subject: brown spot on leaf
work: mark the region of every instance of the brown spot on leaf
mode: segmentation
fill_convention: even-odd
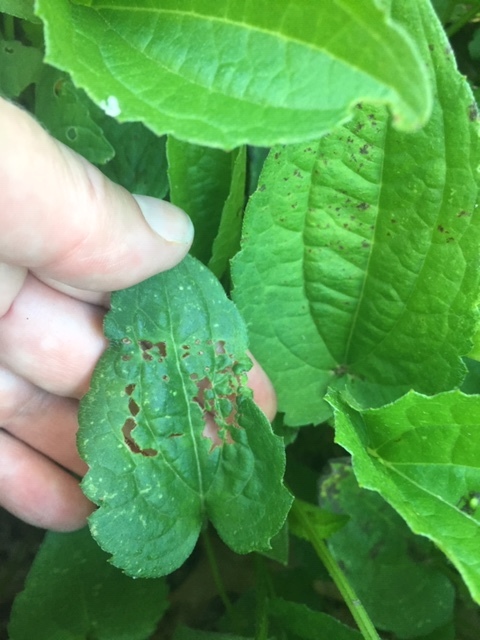
[[[153,344],[151,341],[145,340],[140,340],[138,344],[143,351],[147,351],[153,348]]]
[[[133,383],[129,383],[125,388],[125,393],[129,396],[131,396],[136,387],[137,386]]]
[[[368,144],[364,144],[359,150],[360,154],[365,155],[367,155],[369,153],[368,148]]]
[[[365,202],[362,202],[357,205],[357,209],[364,211],[369,209],[371,205]]]

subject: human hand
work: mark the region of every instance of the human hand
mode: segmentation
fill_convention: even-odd
[[[81,527],[94,507],[82,494],[76,477],[86,473],[86,464],[77,456],[76,443],[78,401],[87,390],[94,367],[106,344],[102,329],[102,320],[109,301],[109,292],[130,286],[181,261],[191,246],[193,229],[189,218],[173,205],[143,196],[132,197],[125,189],[110,182],[98,170],[72,151],[54,140],[25,112],[0,98],[0,505],[31,524],[55,530],[71,530]],[[256,362],[248,377],[258,404],[271,419],[276,408],[274,389]]]

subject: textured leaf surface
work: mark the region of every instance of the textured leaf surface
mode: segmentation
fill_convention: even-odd
[[[38,49],[34,47],[27,47],[16,41],[10,41],[0,38],[0,94],[8,98],[18,97],[23,90],[33,82],[37,80],[40,72],[42,59],[42,52]]]
[[[273,2],[266,0],[223,0],[167,0],[161,3],[150,0],[102,0],[76,4],[63,0],[40,0],[37,5],[38,14],[46,23],[47,61],[70,72],[76,84],[86,89],[96,102],[114,107],[121,120],[140,120],[159,134],[168,133],[193,143],[230,148],[246,143],[268,146],[274,143],[299,141],[320,136],[337,123],[348,119],[351,106],[360,98],[375,100],[390,105],[399,128],[416,128],[428,118],[431,105],[430,87],[415,46],[402,29],[388,19],[373,0],[337,0],[327,3],[305,0]]]
[[[45,65],[36,88],[35,115],[53,136],[93,163],[102,164],[111,159],[115,152],[112,146],[105,137],[101,129],[92,118],[89,109],[89,100],[83,91],[77,89],[66,74],[46,65]]]
[[[434,78],[436,93],[433,114],[425,129],[409,135],[393,130],[385,108],[360,105],[352,122],[314,144],[273,148],[246,213],[243,249],[233,263],[234,297],[249,326],[252,348],[274,383],[288,424],[296,425],[325,420],[329,411],[323,399],[327,386],[347,385],[366,406],[377,406],[395,399],[411,388],[429,395],[460,385],[465,370],[460,357],[469,353],[476,315],[474,308],[478,294],[478,262],[479,228],[478,195],[479,137],[474,100],[469,87],[459,74],[438,21],[427,2],[393,2],[393,14],[406,25],[423,45],[423,55]]]
[[[283,485],[284,451],[281,439],[273,434],[269,422],[254,403],[246,386],[246,371],[252,366],[246,354],[246,331],[238,312],[212,274],[195,259],[188,257],[174,269],[112,296],[112,309],[106,318],[104,330],[111,344],[97,366],[89,393],[82,402],[80,414],[79,450],[91,468],[83,482],[84,491],[100,508],[89,518],[92,533],[102,547],[113,554],[112,562],[133,576],[158,576],[174,571],[188,557],[207,518],[211,520],[223,540],[236,552],[242,553],[269,548],[271,539],[283,525],[292,499]],[[205,412],[213,414],[220,430],[216,441],[205,433]]]
[[[348,524],[329,538],[328,545],[375,625],[380,629],[393,632],[398,638],[416,638],[429,634],[452,620],[455,592],[453,585],[437,563],[438,552],[429,541],[413,534],[402,519],[378,494],[359,488],[350,465],[335,463],[329,476],[321,485],[320,502],[323,507],[349,516]]]
[[[459,391],[452,391],[433,397],[427,397],[411,392],[391,405],[377,409],[358,411],[350,407],[337,392],[329,394],[329,400],[335,408],[337,441],[353,455],[354,471],[361,486],[379,492],[407,522],[413,532],[427,536],[444,552],[461,573],[474,599],[480,603],[480,561],[478,550],[480,525],[480,396],[467,396]]]
[[[29,573],[24,591],[15,600],[9,628],[9,640],[74,640],[93,637],[98,640],[145,640],[150,637],[168,605],[167,590],[164,580],[132,580],[108,563],[108,557],[93,540],[87,528],[76,532],[65,534],[48,533]]]

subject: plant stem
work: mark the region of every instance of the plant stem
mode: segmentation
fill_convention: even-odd
[[[480,10],[480,4],[478,0],[476,0],[472,7],[452,25],[447,29],[446,28],[446,33],[449,38],[455,34],[472,19],[473,19]]]
[[[365,640],[381,640],[372,622],[345,575],[332,555],[323,539],[318,536],[309,519],[295,501],[292,508],[298,521],[301,523],[305,533],[308,537],[318,556],[324,565],[343,598],[362,634]]]
[[[255,640],[268,640],[268,599],[272,589],[268,574],[267,574],[263,560],[258,554],[255,555],[256,595],[256,617]]]
[[[207,528],[202,533],[202,539],[210,567],[213,579],[219,595],[227,613],[233,621],[234,615],[233,606],[227,594],[221,577],[213,548]]]

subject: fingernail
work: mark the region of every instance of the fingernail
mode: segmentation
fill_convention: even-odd
[[[159,235],[167,241],[181,244],[191,244],[194,236],[194,228],[191,220],[187,214],[173,204],[148,196],[133,194],[149,226]]]

